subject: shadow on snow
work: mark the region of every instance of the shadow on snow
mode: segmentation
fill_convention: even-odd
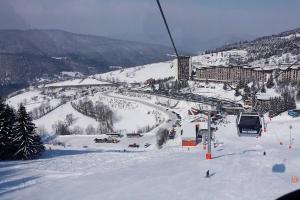
[[[8,168],[19,164],[21,163],[19,162],[10,162],[6,163],[2,162],[1,164],[0,162],[0,197],[1,197],[6,194],[19,190],[24,189],[36,184],[38,178],[39,180],[40,176],[27,176],[19,177],[17,176],[21,175],[23,170],[18,168],[14,169]]]
[[[213,159],[215,159],[227,156],[240,155],[245,154],[249,152],[255,152],[258,150],[245,150],[239,153],[230,153],[217,156],[213,157]]]
[[[87,154],[108,153],[138,153],[147,152],[145,151],[137,151],[119,150],[101,150],[103,149],[95,150],[70,150],[60,149],[56,149],[54,150],[46,150],[43,154],[40,159],[45,159],[57,157],[66,156],[71,156],[76,155]]]

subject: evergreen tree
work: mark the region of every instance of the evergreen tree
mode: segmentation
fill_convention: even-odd
[[[5,160],[12,159],[14,152],[15,154],[16,148],[16,147],[14,143],[14,138],[16,135],[15,125],[16,121],[15,111],[10,107],[7,104],[4,111],[5,120],[4,121],[4,127],[3,127],[5,134],[4,139],[5,137],[6,146],[5,144],[4,152],[3,156],[0,156]]]
[[[16,136],[14,139],[14,143],[15,143],[17,148],[18,148],[14,155],[15,159],[24,159],[22,160],[34,159],[40,156],[41,153],[44,149],[44,147],[40,137],[35,131],[36,127],[35,126],[32,122],[31,118],[27,112],[25,107],[21,104],[19,107],[17,114],[16,121]]]
[[[237,86],[235,89],[235,94],[234,94],[236,97],[241,95],[239,91],[239,88]]]
[[[250,93],[250,89],[248,85],[249,84],[245,84],[244,90],[245,94],[249,95]]]
[[[296,100],[299,101],[300,101],[300,89],[299,89],[296,95]]]
[[[286,91],[282,94],[284,103],[284,108],[283,112],[284,111],[296,108],[296,103],[294,97],[291,95],[290,95],[288,91]]]
[[[153,84],[151,84],[151,87],[152,91],[155,91],[155,85]]]
[[[5,127],[5,106],[1,98],[0,101],[0,160],[2,160],[4,156],[6,150],[7,142],[7,138],[6,140],[7,135]]]
[[[261,93],[266,93],[266,90],[264,82],[261,89]]]
[[[176,79],[173,86],[174,90],[178,91],[176,90],[178,90],[178,81]]]
[[[273,75],[272,73],[268,80],[266,84],[267,89],[268,88],[270,88],[274,87],[274,80]]]
[[[177,90],[180,90],[182,87],[181,81],[178,81],[177,86]]]
[[[244,88],[245,84],[244,81],[240,80],[239,81],[237,85],[237,88],[240,89]]]
[[[227,90],[228,89],[227,84],[228,83],[224,83],[223,88],[223,90]]]
[[[255,81],[253,81],[250,89],[252,93],[255,93],[256,91],[256,85]]]

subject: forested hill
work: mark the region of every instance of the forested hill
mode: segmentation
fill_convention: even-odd
[[[256,60],[269,58],[273,56],[281,56],[288,53],[295,55],[300,55],[300,28],[292,30],[280,33],[280,34],[262,37],[256,39],[252,41],[247,41],[226,45],[222,47],[215,50],[217,52],[230,50],[235,49],[241,50],[245,50],[248,52],[248,56],[247,62],[252,62]]]
[[[52,76],[62,71],[78,71],[88,74],[108,71],[110,66],[119,66],[126,67],[140,65],[162,61],[170,59],[167,55],[173,52],[171,48],[165,46],[120,40],[97,36],[77,34],[59,30],[0,30],[0,82],[2,89],[8,85],[23,85],[39,77]]]

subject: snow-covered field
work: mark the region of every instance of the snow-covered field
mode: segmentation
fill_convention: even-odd
[[[40,90],[36,89],[30,89],[30,90],[20,94],[12,97],[7,100],[6,103],[7,103],[16,109],[18,109],[19,104],[21,104],[25,105],[28,111],[32,111],[33,109],[37,108],[43,104],[47,104],[50,106],[54,107],[60,104],[60,99],[58,98],[53,97],[52,95],[48,95],[42,94]]]
[[[221,53],[218,53],[208,54],[196,56],[192,58],[194,64],[202,66],[220,66],[218,65],[224,66],[228,66],[231,57],[234,58],[239,58],[243,59],[246,58],[248,52],[244,50],[232,50],[228,51],[225,51]]]
[[[82,148],[76,145],[80,139],[65,139],[75,146],[65,148],[55,147],[45,152],[42,159],[31,161],[13,161],[0,163],[0,199],[73,199],[166,199],[274,199],[284,194],[299,188],[300,183],[291,183],[292,176],[300,176],[299,171],[300,135],[296,133],[300,126],[300,119],[292,119],[285,115],[269,120],[267,132],[263,134],[261,138],[238,137],[235,129],[234,116],[228,116],[227,120],[231,123],[219,126],[219,131],[215,134],[219,144],[212,152],[213,160],[205,160],[205,151],[199,146],[190,150],[182,148],[178,145],[172,145],[172,141],[161,150],[153,149],[149,150],[145,149],[123,152],[112,147],[109,149],[104,147]],[[289,125],[293,126],[292,132],[293,144],[292,149],[288,149],[289,139]],[[205,178],[206,169],[214,175],[209,178]],[[262,156],[265,150],[267,156]]]
[[[147,65],[129,68],[114,71],[102,74],[95,75],[91,76],[97,79],[106,80],[112,81],[119,82],[135,83],[144,82],[150,78],[161,79],[173,76],[174,78],[176,75],[176,67],[173,60],[168,62],[156,63]]]
[[[97,129],[99,123],[94,119],[78,112],[72,107],[71,102],[75,102],[84,99],[91,100],[95,102],[99,101],[108,106],[114,112],[115,120],[113,129],[124,134],[129,133],[136,132],[140,129],[148,127],[154,128],[166,122],[170,117],[163,112],[158,110],[155,105],[145,105],[147,102],[138,102],[128,99],[124,99],[120,96],[109,96],[108,93],[97,92],[96,94],[90,94],[83,91],[84,96],[80,97],[81,92],[79,88],[77,92],[75,89],[67,90],[58,90],[58,92],[49,92],[49,95],[43,93],[38,89],[32,89],[32,90],[22,93],[7,100],[7,103],[17,109],[19,104],[23,102],[29,112],[43,104],[48,103],[54,107],[60,103],[60,99],[52,97],[52,94],[55,93],[59,96],[72,97],[76,96],[75,100],[71,100],[38,119],[34,121],[37,127],[41,129],[48,134],[53,135],[55,130],[54,125],[59,122],[65,122],[67,115],[73,115],[74,121],[69,128],[72,129],[82,129],[83,135],[87,127],[91,126]]]
[[[73,109],[70,103],[68,102],[46,115],[41,118],[34,121],[34,122],[38,127],[42,127],[46,129],[46,133],[54,134],[53,125],[59,121],[63,122],[66,118],[67,115],[72,114],[75,120],[71,126],[70,128],[74,128],[74,127],[78,126],[84,130],[90,125],[91,125],[96,128],[97,128],[98,124],[98,122],[92,118],[86,116],[80,113]]]
[[[236,92],[232,89],[228,88],[227,91],[224,91],[223,86],[223,84],[217,83],[211,83],[207,84],[203,83],[191,82],[190,84],[191,86],[190,91],[193,93],[198,94],[209,97],[213,97],[226,100],[234,101],[238,102],[241,101],[241,96],[237,97],[233,94]]]
[[[119,132],[137,132],[138,129],[148,126],[153,126],[158,125],[162,123],[168,119],[168,116],[161,112],[157,111],[157,109],[131,100],[125,99],[121,96],[109,94],[97,94],[93,96],[87,98],[93,101],[99,101],[103,103],[109,107],[114,111],[116,117],[116,121],[114,124],[114,128]]]

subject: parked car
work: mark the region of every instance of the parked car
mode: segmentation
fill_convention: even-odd
[[[296,110],[289,110],[288,113],[289,116],[295,117],[299,117],[299,112]]]
[[[133,148],[139,148],[139,145],[135,143],[131,144],[130,143],[128,147]]]
[[[174,128],[169,132],[169,139],[174,139],[176,134],[176,132]]]
[[[147,148],[152,144],[148,143],[147,143],[143,146],[146,148]]]
[[[94,141],[96,143],[117,143],[120,141],[118,139],[111,137],[107,137],[109,138],[102,138],[104,139],[99,138],[95,138]]]

